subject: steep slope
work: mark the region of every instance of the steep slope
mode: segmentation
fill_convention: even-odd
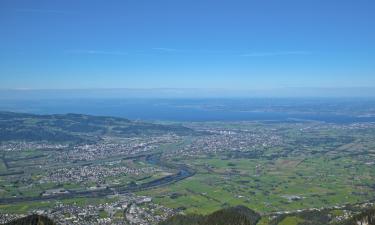
[[[219,210],[211,214],[206,216],[192,215],[183,216],[181,215],[175,216],[161,223],[160,225],[255,225],[261,218],[259,214],[248,208],[244,206],[235,206],[237,207],[232,207]]]

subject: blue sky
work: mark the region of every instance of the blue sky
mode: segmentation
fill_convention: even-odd
[[[38,1],[1,0],[0,5],[0,89],[111,88],[221,88],[237,90],[300,87],[338,88],[345,87],[375,87],[375,1],[371,0],[182,0],[132,0],[112,1],[54,0]]]

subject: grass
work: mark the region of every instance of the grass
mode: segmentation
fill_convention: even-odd
[[[298,225],[299,223],[304,221],[304,220],[298,217],[292,216],[288,216],[290,217],[287,217],[278,224],[279,225]]]
[[[22,203],[8,204],[0,205],[0,213],[17,213],[24,214],[28,213],[31,209],[42,208],[48,208],[52,207],[55,203],[52,201],[42,201],[40,202],[28,202]]]
[[[103,210],[102,210],[100,211],[99,212],[99,217],[102,218],[108,218],[108,216],[109,216],[107,212]]]

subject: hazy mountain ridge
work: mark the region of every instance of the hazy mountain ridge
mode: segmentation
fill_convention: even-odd
[[[103,135],[111,135],[123,137],[129,137],[143,135],[157,135],[169,133],[173,133],[179,135],[190,135],[194,134],[194,130],[178,125],[164,125],[144,122],[132,121],[122,118],[115,117],[97,116],[78,114],[37,115],[31,114],[7,112],[0,112],[0,141],[41,141],[64,142],[77,142],[94,140]]]

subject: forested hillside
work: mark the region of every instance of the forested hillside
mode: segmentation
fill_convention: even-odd
[[[180,215],[173,217],[168,220],[161,223],[160,225],[255,225],[261,218],[259,214],[248,208],[243,206],[238,206],[222,209],[206,216],[194,215],[190,215],[184,216]]]

